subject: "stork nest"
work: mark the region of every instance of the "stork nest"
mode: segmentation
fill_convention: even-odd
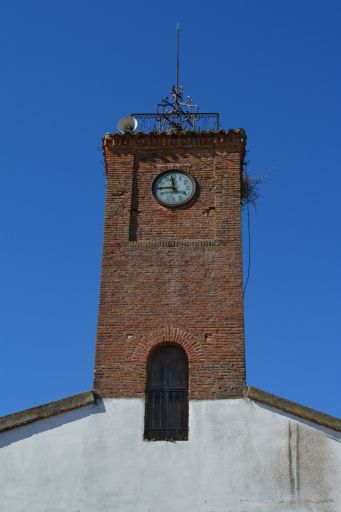
[[[241,202],[242,206],[246,206],[247,204],[251,204],[255,206],[258,199],[262,196],[259,191],[259,185],[263,183],[266,178],[265,176],[257,177],[252,177],[244,170],[242,174],[241,193]]]

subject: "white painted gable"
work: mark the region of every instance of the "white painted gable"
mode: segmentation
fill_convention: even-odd
[[[97,403],[5,432],[0,435],[0,511],[10,512],[341,512],[341,448],[336,432],[285,415],[277,411],[246,398],[231,400],[190,401],[189,440],[180,443],[143,441],[144,403],[143,399],[99,399]]]

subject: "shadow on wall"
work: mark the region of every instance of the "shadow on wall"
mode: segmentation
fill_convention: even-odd
[[[66,424],[81,420],[95,414],[104,413],[106,410],[103,401],[98,399],[95,404],[80,408],[53,416],[48,418],[39,420],[4,432],[0,434],[0,448],[2,448],[40,433],[60,427]]]

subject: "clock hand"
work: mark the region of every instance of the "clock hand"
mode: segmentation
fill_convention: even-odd
[[[157,189],[160,189],[158,190],[163,189],[171,189],[175,188],[172,186],[165,186],[163,187],[157,187]]]

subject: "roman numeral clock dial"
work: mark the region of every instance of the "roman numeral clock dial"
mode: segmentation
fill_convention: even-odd
[[[154,180],[152,184],[152,193],[155,199],[162,205],[168,207],[174,207],[186,204],[192,199],[196,191],[196,181],[191,175],[184,171],[174,170],[168,170],[159,174]]]

